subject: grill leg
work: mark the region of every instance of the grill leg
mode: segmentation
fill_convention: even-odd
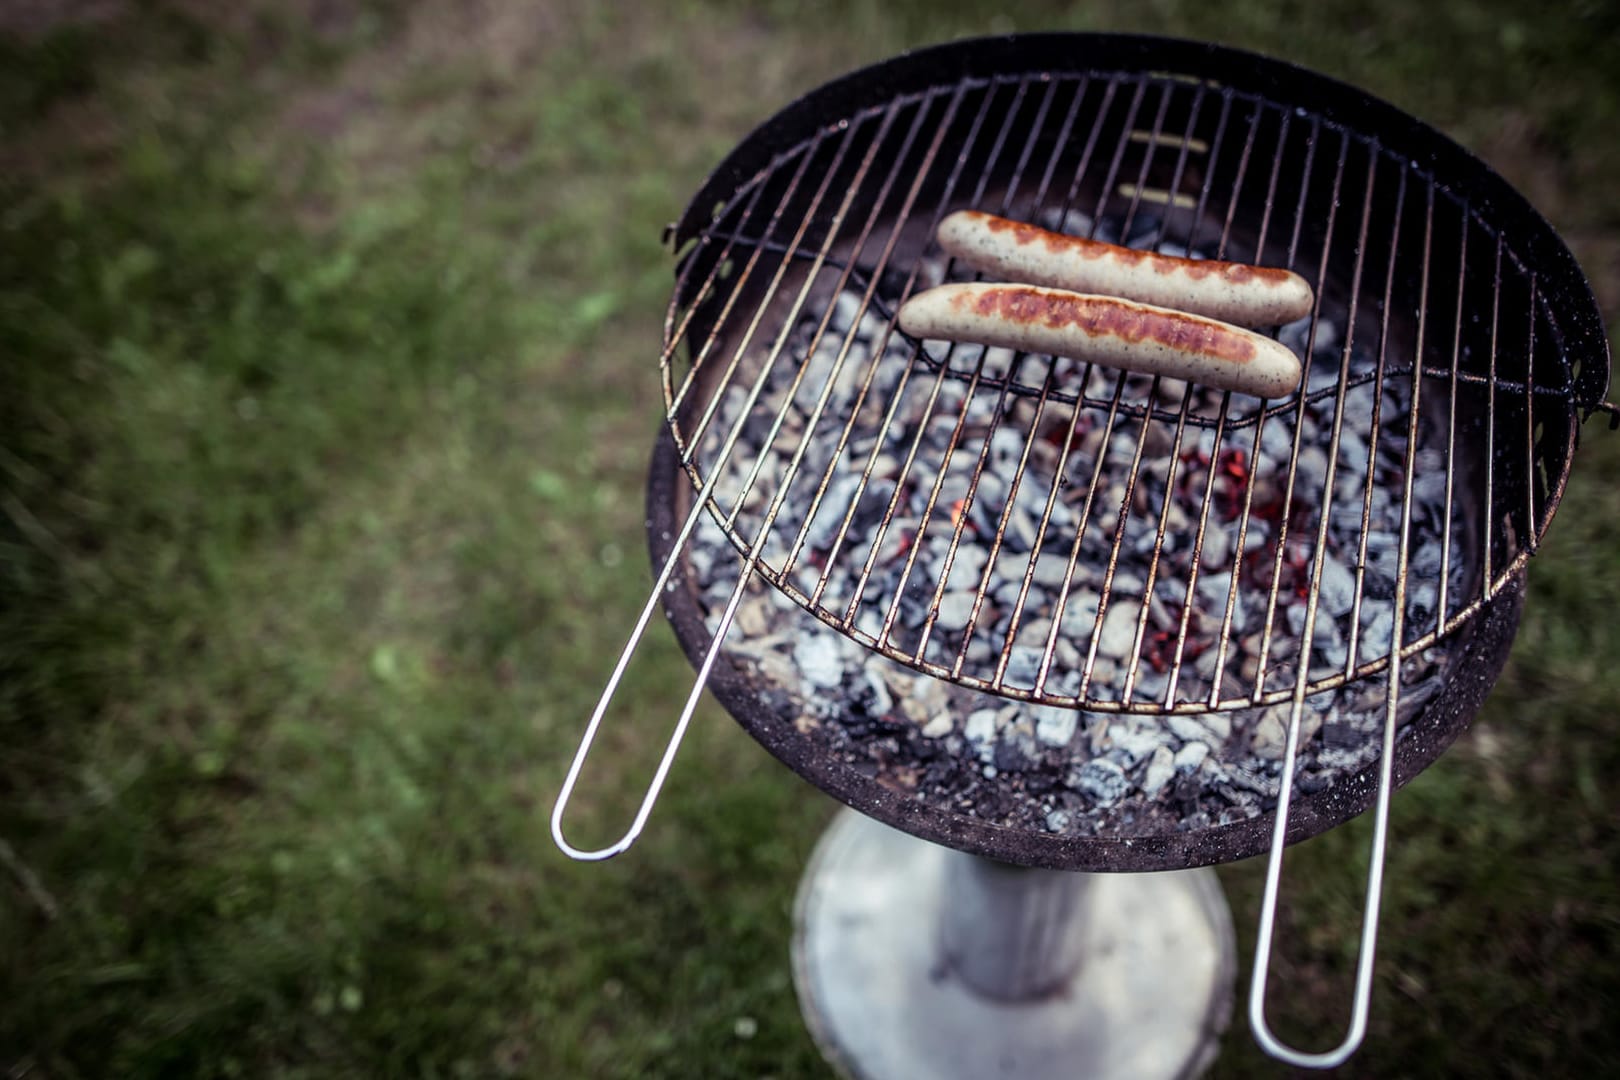
[[[794,977],[806,1022],[826,1058],[850,1080],[905,1078],[1193,1077],[1213,1060],[1232,1007],[1235,949],[1229,910],[1212,871],[1092,875],[1020,868],[962,854],[910,837],[845,809],[824,835],[800,885],[793,950]]]
[[[1059,989],[1076,973],[1082,958],[1087,926],[1084,904],[1095,883],[1092,875],[1026,868],[948,850],[944,854],[944,899],[939,912],[940,950],[951,971],[976,992],[1001,1001],[1030,1000]]]

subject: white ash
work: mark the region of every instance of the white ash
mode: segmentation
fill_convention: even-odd
[[[1186,743],[1176,751],[1173,760],[1174,766],[1178,771],[1189,772],[1196,772],[1208,758],[1210,752],[1209,747],[1206,743],[1199,741]]]
[[[1053,746],[1067,746],[1072,739],[1079,721],[1079,716],[1075,711],[1048,706],[1038,706],[1033,709],[1036,719],[1036,737],[1042,743]]]
[[[1155,749],[1143,774],[1140,785],[1143,794],[1150,799],[1157,794],[1175,775],[1174,756],[1168,747],[1161,745]]]
[[[1111,807],[1127,794],[1131,785],[1122,767],[1107,758],[1097,758],[1086,762],[1071,772],[1065,783],[1092,799],[1098,807]]]
[[[807,685],[820,689],[837,688],[845,682],[846,674],[836,645],[831,638],[820,635],[805,635],[798,638],[792,654]]]
[[[827,738],[851,763],[960,813],[1054,831],[1134,833],[1169,815],[1184,830],[1256,816],[1274,804],[1292,711],[1288,704],[1199,711],[1215,694],[1228,703],[1255,694],[1274,578],[1277,592],[1263,693],[1292,690],[1303,652],[1311,683],[1387,656],[1392,646],[1410,389],[1387,378],[1372,450],[1374,343],[1358,338],[1344,362],[1341,320],[1319,320],[1307,366],[1306,408],[1265,419],[1255,455],[1255,400],[1234,394],[1224,437],[1191,422],[1176,439],[1174,412],[1212,421],[1220,398],[1206,389],[1092,368],[1088,379],[1076,362],[930,341],[924,349],[950,371],[941,381],[922,364],[906,376],[912,348],[888,324],[853,285],[835,297],[832,332],[811,348],[821,311],[804,310],[715,484],[717,506],[731,514],[744,544],[753,539],[796,454],[802,456],[761,554],[773,575],[795,554],[783,583],[840,619],[852,608],[857,632],[930,666],[975,678],[1038,693],[1056,705],[1022,704],[913,671],[823,624],[778,589],[751,583],[729,638],[814,737]],[[1375,759],[1386,706],[1383,676],[1310,695],[1299,719],[1301,790],[1318,790]],[[1404,639],[1413,642],[1437,627],[1446,463],[1439,449],[1422,446],[1415,471]],[[737,578],[736,550],[707,515],[691,541],[688,568],[713,627]],[[1434,693],[1449,659],[1440,645],[1402,664],[1402,724]],[[747,397],[740,378],[723,396],[698,460],[712,463]],[[999,379],[1037,390],[1045,378],[1103,404],[1037,406],[1029,395],[1000,394]],[[1463,514],[1453,514],[1450,614],[1460,608],[1467,584]],[[1076,707],[1101,700],[1146,709],[1166,703],[1178,640],[1181,652],[1170,716],[1101,713]],[[1331,505],[1312,638],[1302,649],[1322,508]],[[1348,372],[1337,457],[1330,439],[1342,364]],[[1282,342],[1303,353],[1309,321],[1281,328]],[[1211,500],[1189,605],[1194,549],[1206,490]],[[1107,453],[1103,484],[1086,508],[1097,453]],[[1115,390],[1123,406],[1108,440],[1102,427]],[[1135,489],[1126,502],[1126,467],[1140,453]],[[1291,458],[1296,462],[1288,520],[1282,520]],[[812,432],[809,422],[824,391],[823,415]],[[1239,553],[1243,502],[1251,511]],[[784,423],[766,446],[777,413]],[[1280,561],[1275,538],[1287,526]],[[1138,415],[1151,406],[1170,418]]]

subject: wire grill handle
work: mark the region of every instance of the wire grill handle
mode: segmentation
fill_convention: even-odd
[[[563,821],[569,801],[611,701],[680,560],[686,544],[704,510],[716,478],[712,475],[697,494],[681,529],[650,591],[646,602],[593,711],[554,804],[550,820],[551,834],[556,845],[568,856],[579,861],[602,861],[627,850],[643,831],[670,770],[746,588],[753,576],[754,558],[747,560],[739,573],[738,580],[697,673],[690,692],[629,828],[614,843],[590,851],[570,844],[564,836]]]
[[[1376,800],[1375,819],[1350,1026],[1341,1044],[1326,1052],[1306,1052],[1287,1045],[1274,1035],[1266,1018],[1265,1001],[1292,785],[1292,767],[1284,767],[1264,890],[1249,999],[1249,1021],[1254,1038],[1266,1053],[1294,1067],[1321,1069],[1337,1067],[1354,1054],[1366,1035],[1384,863],[1386,853],[1390,801],[1393,785],[1392,767],[1400,664],[1391,663],[1391,688],[1385,721]],[[1284,760],[1293,763],[1298,748],[1303,698],[1293,705]]]

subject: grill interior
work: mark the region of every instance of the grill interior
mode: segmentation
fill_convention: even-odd
[[[1207,79],[1108,71],[967,77],[901,93],[815,122],[715,205],[684,247],[662,365],[668,414],[683,466],[733,544],[769,582],[837,631],[911,668],[971,689],[1046,705],[1154,714],[1253,708],[1332,690],[1386,669],[1396,651],[1415,659],[1468,622],[1523,567],[1554,510],[1575,440],[1577,375],[1536,268],[1469,194],[1369,133]],[[1268,402],[1052,359],[905,340],[892,321],[905,296],[943,280],[972,280],[931,245],[937,220],[960,207],[976,207],[1130,245],[1291,267],[1317,288],[1318,312],[1281,336],[1309,359],[1300,394]],[[951,593],[971,595],[967,625],[946,628],[940,603]],[[1025,502],[1041,520],[1034,537],[1008,535]],[[1324,582],[1351,596],[1332,598],[1335,614],[1320,611]],[[1148,549],[1146,565],[1121,573],[1122,555]],[[1036,576],[1049,583],[1043,611],[1030,606]],[[931,428],[951,429],[942,446],[925,443]],[[1385,601],[1393,580],[1408,602]]]

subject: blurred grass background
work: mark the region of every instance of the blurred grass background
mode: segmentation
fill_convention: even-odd
[[[779,106],[827,78],[914,45],[1009,29],[1125,29],[1201,37],[1254,48],[1354,81],[1453,134],[1520,186],[1564,234],[1591,277],[1611,327],[1620,313],[1620,14],[1597,0],[1535,14],[1506,0],[1037,3],[630,4],[287,0],[221,7],[195,0],[9,0],[0,19],[0,1076],[814,1077],[827,1074],[799,1019],[786,963],[792,889],[832,806],[706,707],[645,839],[610,865],[575,867],[552,849],[544,819],[578,732],[647,589],[639,491],[659,413],[653,368],[672,266],[657,237],[720,155]],[[1345,1075],[1612,1075],[1620,1070],[1620,854],[1615,777],[1619,769],[1620,440],[1592,424],[1551,541],[1533,567],[1529,610],[1507,673],[1469,736],[1398,798],[1371,1035]],[[1369,823],[1359,822],[1298,848],[1289,863],[1287,931],[1274,1011],[1287,1035],[1319,1046],[1337,1038],[1345,1019]],[[579,806],[581,832],[616,830],[661,741],[690,672],[658,630]],[[1223,868],[1246,954],[1263,866]],[[1236,1018],[1214,1075],[1273,1072]]]

